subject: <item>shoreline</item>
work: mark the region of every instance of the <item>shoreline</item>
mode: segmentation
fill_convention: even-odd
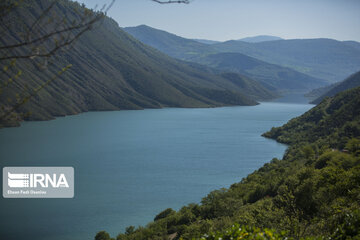
[[[2,124],[0,122],[0,131],[2,130],[1,129],[17,127],[21,127],[21,123],[28,122],[39,122],[56,120],[57,118],[61,118],[69,116],[74,116],[79,115],[84,113],[95,112],[103,112],[124,111],[137,111],[141,110],[162,109],[172,108],[187,109],[194,109],[198,108],[200,109],[215,108],[228,107],[249,106],[247,107],[256,106],[262,103],[257,101],[255,105],[223,105],[215,106],[217,105],[211,106],[203,106],[195,107],[197,106],[191,107],[167,107],[167,106],[156,108],[148,108],[128,109],[115,109],[111,110],[111,109],[98,110],[94,110],[84,111],[72,114],[58,115],[52,116],[52,118],[46,119],[37,119],[31,120],[13,121]]]

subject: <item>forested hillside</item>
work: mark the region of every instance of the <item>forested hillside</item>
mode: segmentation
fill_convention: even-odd
[[[335,97],[325,99],[317,106],[301,116],[291,120],[283,126],[278,128],[274,128],[270,131],[264,134],[265,137],[269,137],[275,139],[280,142],[290,144],[298,144],[303,142],[310,143],[321,143],[321,146],[325,144],[334,149],[343,149],[349,138],[360,136],[360,88],[358,87],[353,89],[342,92]]]
[[[341,82],[335,84],[326,89],[326,91],[322,93],[319,97],[312,101],[312,103],[316,104],[320,103],[323,99],[327,97],[331,97],[342,91],[343,91],[356,87],[360,86],[360,72],[358,72],[353,74]]]
[[[189,60],[199,55],[203,55],[217,52],[211,48],[210,45],[194,40],[181,37],[174,34],[169,33],[165,31],[157,29],[145,25],[141,25],[136,27],[128,27],[124,28],[124,32],[125,31],[140,41],[148,45],[153,47],[166,54],[173,57],[184,60]]]
[[[27,118],[31,120],[47,120],[56,117],[88,111],[174,107],[203,107],[233,105],[255,105],[257,99],[268,99],[276,96],[257,84],[262,89],[260,93],[251,92],[249,97],[246,93],[248,89],[242,89],[241,85],[224,78],[214,71],[200,66],[173,59],[158,51],[141,43],[123,31],[114,20],[106,17],[103,21],[79,38],[71,50],[59,52],[56,57],[49,59],[46,68],[28,60],[18,60],[15,65],[10,61],[2,61],[2,67],[12,65],[3,77],[5,81],[19,71],[23,72],[19,78],[12,79],[0,95],[1,102],[11,104],[16,101],[18,94],[25,97],[30,89],[35,89],[54,77],[56,73],[66,66],[72,63],[72,67],[40,91],[38,95],[22,106],[21,112],[28,114]],[[10,13],[9,18],[25,20],[26,24],[31,25],[49,5],[51,1],[47,0],[26,0]],[[87,10],[77,2],[64,1],[57,1],[50,14],[59,17],[66,17],[69,22],[77,18],[78,13]],[[4,31],[8,34],[1,37],[1,47],[19,41],[23,29],[21,24],[14,24],[12,31]],[[3,50],[0,54],[7,54]]]
[[[222,189],[214,191],[201,200],[201,204],[190,204],[177,211],[167,209],[155,216],[154,221],[145,227],[136,228],[131,226],[127,228],[126,232],[118,235],[116,239],[190,239],[194,238],[211,239],[277,239],[310,237],[316,239],[358,239],[360,235],[360,95],[360,87],[340,93],[332,98],[327,99],[301,116],[291,120],[282,127],[274,128],[263,135],[290,144],[289,148],[281,161],[275,158],[261,168],[227,189]],[[98,236],[110,237],[104,232],[100,232]]]

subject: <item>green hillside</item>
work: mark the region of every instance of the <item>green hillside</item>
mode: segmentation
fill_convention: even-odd
[[[316,88],[305,94],[304,96],[311,100],[311,101],[319,97],[327,92],[332,88],[338,84],[340,83],[338,82],[336,83],[335,83],[318,88]]]
[[[322,86],[327,83],[321,79],[313,77],[286,67],[274,64],[270,64],[271,59],[267,62],[262,61],[246,55],[238,53],[237,49],[234,50],[226,48],[228,42],[213,44],[205,44],[188,39],[183,38],[167,32],[152,28],[147,26],[142,25],[137,27],[125,28],[123,29],[142,42],[151,46],[170,56],[184,60],[196,62],[220,69],[239,73],[260,82],[270,90],[276,90],[280,92],[287,91],[305,91]],[[250,43],[239,41],[232,41],[245,46],[254,46]]]
[[[6,73],[15,75],[18,70],[23,71],[21,77],[9,84],[0,96],[0,100],[3,104],[10,98],[14,103],[16,94],[21,94],[30,89],[36,88],[51,78],[66,65],[72,64],[71,68],[51,83],[20,110],[25,113],[32,113],[27,119],[34,120],[45,120],[60,116],[89,111],[173,107],[203,107],[233,105],[254,105],[258,103],[252,98],[244,95],[246,89],[239,92],[239,84],[233,82],[216,74],[211,70],[198,65],[191,64],[170,58],[156,50],[141,43],[123,31],[114,20],[106,17],[103,22],[91,31],[84,34],[69,51],[61,52],[54,58],[50,59],[46,69],[39,68],[38,64],[29,64],[28,60],[18,60],[15,66]],[[49,4],[49,0],[36,1],[32,0],[26,0],[16,11],[12,11],[10,18],[15,16],[30,25]],[[84,10],[78,3],[66,1],[57,1],[52,14],[61,17],[65,15],[69,18]],[[22,27],[17,28],[2,37],[2,45],[18,42]],[[252,93],[250,95],[263,99],[274,95],[267,91],[268,96]],[[8,76],[2,75],[2,80],[6,81]],[[2,62],[3,66],[9,64],[9,62]]]
[[[189,60],[197,56],[216,52],[208,44],[202,43],[196,40],[187,39],[167,32],[162,30],[157,29],[144,25],[134,27],[128,27],[124,28],[124,32],[125,31],[133,36],[137,39],[146,44],[153,47],[166,54],[172,57],[184,60]]]
[[[327,83],[333,83],[344,79],[351,74],[359,70],[360,62],[360,43],[347,41],[343,42],[330,39],[295,39],[289,40],[270,41],[257,43],[248,43],[240,41],[229,41],[212,45],[212,47],[221,52],[237,52],[271,63],[291,68],[308,75],[329,81]]]
[[[186,62],[186,64],[200,71],[220,77],[222,80],[220,85],[225,88],[234,91],[238,92],[250,98],[258,101],[265,100],[267,101],[273,99],[278,98],[279,94],[274,90],[268,89],[265,85],[246,76],[242,74],[234,72],[230,72],[225,70],[209,67],[205,65],[193,62]]]
[[[219,53],[217,54],[211,54],[194,60],[198,62],[209,66],[228,71],[239,73],[247,76],[258,81],[269,89],[281,91],[304,91],[312,89],[315,87],[323,86],[326,82],[322,80],[314,78],[291,69],[272,64],[267,63],[251,57],[238,53]]]
[[[340,93],[332,98],[327,99],[301,116],[293,119],[283,126],[272,129],[263,135],[290,144],[282,160],[275,158],[261,168],[249,175],[240,182],[232,185],[229,189],[221,189],[212,192],[202,199],[201,204],[190,204],[177,211],[167,209],[161,212],[145,227],[128,227],[125,232],[118,235],[117,240],[140,239],[190,239],[194,238],[211,239],[296,239],[308,237],[312,239],[359,239],[360,235],[360,95],[360,87]],[[104,232],[100,232],[98,236],[109,236]]]
[[[273,92],[275,91],[269,91],[267,87],[266,89],[266,84],[262,84],[247,77],[233,72],[224,72],[220,74],[221,77],[231,82],[236,86],[237,86],[236,90],[241,93],[254,99],[259,100],[266,100],[273,99],[279,97],[279,95],[275,93]]]
[[[330,86],[325,92],[322,92],[322,93],[319,97],[312,101],[312,103],[316,104],[321,102],[324,98],[329,97],[331,97],[342,91],[343,91],[356,87],[360,86],[360,72],[358,72],[353,74],[343,81],[334,85]]]
[[[310,143],[318,143],[325,144],[334,149],[343,149],[349,138],[360,136],[360,86],[340,93],[332,98],[326,98],[318,105],[301,116],[291,120],[282,127],[274,128],[270,131],[264,134],[265,137],[269,137],[275,139],[280,142],[290,144],[298,144],[303,142]]]

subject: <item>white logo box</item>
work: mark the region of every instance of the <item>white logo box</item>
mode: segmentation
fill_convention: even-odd
[[[74,167],[3,167],[3,197],[6,198],[74,198]]]

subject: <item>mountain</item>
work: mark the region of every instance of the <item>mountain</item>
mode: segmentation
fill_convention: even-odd
[[[238,40],[240,41],[252,43],[255,43],[268,41],[285,40],[279,37],[266,35],[258,35],[260,36],[249,37],[243,38]]]
[[[340,93],[333,97],[325,100],[299,117],[293,119],[281,127],[275,127],[263,135],[281,142],[290,144],[282,160],[275,158],[237,183],[232,184],[228,189],[223,188],[213,191],[203,198],[200,204],[193,203],[183,207],[176,211],[169,208],[154,216],[154,221],[143,227],[130,227],[126,229],[126,233],[120,233],[116,238],[123,240],[158,239],[205,239],[209,240],[220,239],[271,239],[275,240],[286,239],[358,239],[360,235],[360,205],[359,201],[360,187],[359,183],[360,167],[360,86]],[[105,235],[110,239],[106,232],[99,232],[97,236]]]
[[[290,144],[298,144],[304,142],[309,144],[312,143],[316,143],[320,145],[328,145],[332,148],[337,149],[341,149],[346,148],[345,144],[347,140],[354,137],[359,139],[360,135],[360,87],[356,87],[341,92],[334,96],[323,100],[318,105],[299,117],[291,120],[282,127],[274,128],[270,131],[264,134],[265,137],[276,139],[278,142]]]
[[[317,79],[288,68],[267,63],[242,54],[221,53],[213,47],[221,44],[204,44],[153,28],[142,25],[137,27],[125,28],[123,29],[142,42],[153,47],[170,56],[189,61],[196,62],[227,71],[234,71],[260,82],[266,86],[269,90],[288,91],[297,91],[300,89],[305,92],[310,89],[319,87],[325,84],[321,79]],[[237,41],[244,44],[253,45],[249,43]]]
[[[295,70],[314,77],[326,80],[330,83],[341,81],[351,74],[359,70],[360,62],[360,43],[347,41],[343,42],[330,39],[295,39],[291,40],[283,40],[254,43],[249,43],[241,41],[229,41],[211,45],[216,50],[220,52],[235,52],[244,54],[258,59],[267,62],[291,68]]]
[[[211,44],[220,43],[220,41],[209,40],[203,39],[192,39],[192,40],[205,44]]]
[[[261,60],[265,62],[290,68],[301,73],[320,79],[326,80],[328,84],[334,83],[342,80],[351,74],[359,70],[360,62],[360,43],[353,41],[339,41],[331,39],[296,39],[258,42],[252,43],[235,40],[211,44],[202,44],[193,40],[187,39],[159,30],[145,26],[138,26],[140,27],[127,28],[123,29],[139,40],[171,56],[185,60],[189,60],[193,61],[195,57],[202,57],[209,54],[234,52],[239,53]]]
[[[268,100],[273,99],[278,97],[280,96],[274,92],[276,91],[269,91],[265,84],[261,84],[258,82],[245,76],[232,72],[224,72],[220,74],[221,77],[229,81],[238,87],[235,90],[253,99],[260,100]]]
[[[275,91],[276,90],[280,92],[287,91],[297,91],[301,92],[312,89],[317,86],[322,86],[326,84],[325,81],[300,73],[289,68],[283,67],[265,62],[239,53],[220,53],[216,54],[210,54],[193,60],[202,64],[224,70],[239,73],[247,76],[258,81],[267,88]]]
[[[212,53],[214,52],[208,44],[201,43],[195,40],[183,38],[174,34],[169,33],[165,31],[156,29],[145,25],[141,25],[136,27],[127,27],[122,29],[140,41],[150,46],[155,48],[164,53],[172,57],[184,60],[189,60],[200,55]]]
[[[335,96],[337,93],[356,87],[360,86],[360,71],[358,72],[353,74],[341,82],[333,85],[324,93],[319,97],[316,99],[312,101],[312,103],[317,104],[321,102],[324,98],[329,97]]]
[[[253,105],[257,104],[254,99],[245,95],[245,91],[241,89],[240,84],[223,77],[215,71],[197,64],[187,63],[167,56],[154,49],[143,44],[123,31],[114,20],[106,17],[101,24],[85,34],[79,39],[70,51],[60,52],[55,59],[50,59],[46,69],[39,69],[38,64],[29,64],[29,60],[17,60],[14,73],[21,69],[23,74],[0,95],[1,102],[5,103],[7,98],[15,98],[15,94],[22,94],[30,88],[37,88],[53,77],[62,67],[72,64],[71,68],[49,84],[27,103],[22,106],[21,113],[31,113],[28,120],[45,120],[60,116],[90,111],[171,107],[203,107],[233,105]],[[48,6],[50,1],[44,0],[39,1],[27,0],[25,4],[26,8],[21,8],[11,13],[19,15],[30,24],[38,15],[40,11]],[[76,2],[60,1],[55,4],[51,14],[71,16],[84,9]],[[16,43],[18,35],[12,32],[6,36],[2,36],[3,44]],[[252,96],[257,96],[261,99],[267,98],[253,92]],[[268,97],[273,95],[267,91]],[[267,90],[261,89],[262,93]]]
[[[335,83],[318,88],[312,90],[304,95],[306,97],[312,101],[313,100],[319,97],[324,94],[332,88],[338,84],[340,83],[338,82],[336,83]]]

